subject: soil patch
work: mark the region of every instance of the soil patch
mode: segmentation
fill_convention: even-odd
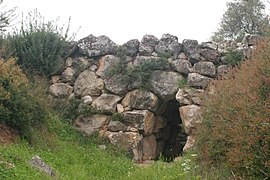
[[[19,135],[17,131],[3,124],[0,124],[0,144],[10,144],[15,142],[19,139]]]

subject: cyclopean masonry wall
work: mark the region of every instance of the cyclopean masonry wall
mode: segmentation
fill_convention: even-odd
[[[201,110],[202,102],[206,95],[206,90],[211,80],[216,78],[230,69],[230,65],[226,61],[224,55],[228,47],[242,51],[246,57],[250,56],[256,36],[246,36],[242,44],[236,44],[229,42],[218,44],[211,42],[205,42],[200,44],[195,40],[184,40],[180,44],[177,37],[169,34],[165,34],[159,39],[151,35],[145,35],[141,41],[134,39],[120,46],[117,45],[105,36],[96,37],[91,35],[76,42],[72,42],[68,51],[71,55],[66,60],[66,68],[61,75],[52,76],[52,84],[49,89],[50,94],[57,98],[69,98],[74,97],[82,100],[85,105],[96,109],[102,113],[85,116],[81,116],[74,120],[74,126],[81,132],[89,136],[95,133],[108,138],[110,142],[132,152],[136,162],[154,159],[162,155],[169,161],[183,152],[187,151],[194,145],[194,130],[197,124],[202,121]],[[122,68],[135,68],[146,62],[160,61],[160,55],[163,59],[166,54],[164,66],[154,67],[147,81],[149,89],[145,90],[140,89],[138,84],[142,83],[140,77],[131,83],[123,80],[124,73],[112,73],[120,64]],[[121,57],[117,57],[118,51],[123,49]]]

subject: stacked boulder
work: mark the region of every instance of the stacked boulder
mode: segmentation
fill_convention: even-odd
[[[183,146],[179,146],[180,141],[184,141],[184,151],[188,150],[193,145],[194,139],[194,129],[196,129],[196,124],[201,121],[201,105],[202,101],[205,96],[205,91],[211,80],[226,72],[231,67],[225,62],[221,61],[222,57],[218,44],[212,42],[208,42],[200,44],[195,40],[185,40],[180,44],[177,37],[169,34],[165,34],[159,39],[151,35],[145,35],[141,41],[135,40],[131,40],[120,46],[117,45],[105,36],[96,37],[91,35],[75,43],[71,56],[66,59],[66,67],[62,74],[58,75],[52,76],[52,84],[49,89],[50,94],[56,98],[65,98],[74,97],[82,100],[84,104],[98,110],[99,114],[93,114],[86,116],[81,116],[74,120],[74,126],[80,131],[89,136],[96,132],[103,136],[107,137],[112,143],[133,152],[134,160],[140,162],[156,158],[168,150],[166,146],[171,140],[174,145],[170,150],[181,149],[173,154],[177,155],[183,150]],[[160,57],[166,55],[166,66],[154,68],[148,81],[150,89],[144,90],[140,89],[137,83],[131,83],[123,80],[124,74],[118,73],[111,74],[119,64],[124,67],[135,68],[145,62],[155,61],[159,61]],[[178,123],[173,122],[174,117],[171,116],[167,107],[172,101],[178,102],[176,105],[179,110],[180,118]],[[176,136],[181,136],[180,140],[176,138],[169,138],[172,134],[171,126],[178,128]],[[125,49],[125,51],[119,57],[118,49]]]

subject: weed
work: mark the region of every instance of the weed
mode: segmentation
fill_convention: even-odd
[[[69,26],[69,24],[65,31],[64,28],[54,24],[54,22],[45,22],[43,17],[36,10],[32,12],[24,19],[22,21],[21,29],[16,31],[8,37],[10,44],[10,49],[13,53],[14,56],[18,57],[17,63],[21,65],[24,70],[33,74],[37,73],[40,75],[47,76],[47,77],[61,71],[63,67],[64,63],[63,58],[64,50],[66,43]]]

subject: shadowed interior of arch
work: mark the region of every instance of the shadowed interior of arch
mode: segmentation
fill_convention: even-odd
[[[167,125],[164,129],[164,137],[165,135],[164,148],[162,153],[162,157],[163,157],[165,161],[170,162],[174,160],[174,158],[182,154],[183,148],[186,142],[187,135],[185,134],[183,129],[182,126],[182,122],[180,117],[179,108],[179,103],[174,99],[169,101],[168,101],[164,112],[162,116],[167,119]]]

